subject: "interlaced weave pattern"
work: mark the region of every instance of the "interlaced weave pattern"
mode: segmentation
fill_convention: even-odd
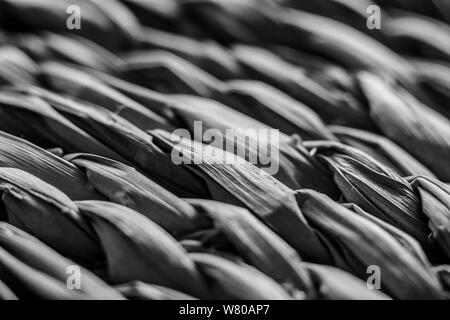
[[[279,299],[450,299],[450,5],[448,1],[328,0],[0,0],[0,299]],[[250,132],[277,132],[276,139],[244,134]],[[224,140],[212,145],[204,132],[213,132]],[[269,150],[273,173],[262,160]],[[379,19],[379,27],[373,27],[373,19]]]

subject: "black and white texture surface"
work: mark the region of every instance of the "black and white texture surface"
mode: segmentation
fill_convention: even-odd
[[[450,2],[446,0],[43,0],[0,0],[0,299],[270,299],[450,299]]]

